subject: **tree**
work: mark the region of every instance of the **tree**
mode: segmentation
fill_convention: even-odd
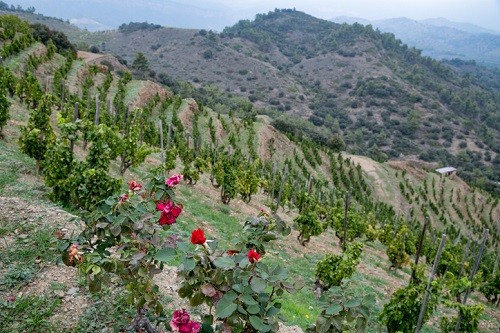
[[[2,131],[4,125],[6,124],[10,117],[9,112],[10,103],[8,101],[6,97],[6,93],[4,89],[1,89],[0,92],[0,138],[4,137],[3,136]]]
[[[136,109],[134,118],[131,124],[126,126],[125,135],[122,139],[121,159],[120,170],[120,174],[123,175],[126,171],[131,166],[135,167],[142,163],[153,151],[147,144],[143,144],[140,137],[141,129],[140,121],[137,119],[142,117],[142,109]]]
[[[19,143],[21,151],[36,160],[36,170],[38,174],[40,170],[40,161],[45,159],[45,155],[48,147],[55,141],[55,135],[52,129],[50,122],[52,95],[45,95],[41,100],[39,106],[30,113],[27,126],[20,126],[21,135],[19,139]]]
[[[148,60],[145,55],[141,52],[138,52],[135,57],[133,61],[132,66],[133,68],[138,70],[142,72],[145,72],[149,70],[149,64]]]

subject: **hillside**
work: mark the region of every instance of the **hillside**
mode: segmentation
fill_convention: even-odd
[[[144,53],[149,62],[150,72],[141,75],[152,75],[159,81],[170,85],[185,97],[194,97],[213,108],[221,101],[234,100],[232,109],[244,116],[244,101],[250,101],[258,111],[279,119],[280,115],[295,115],[304,120],[281,130],[306,133],[312,140],[327,144],[333,132],[341,134],[350,152],[367,155],[379,160],[413,158],[457,167],[465,180],[498,192],[495,184],[500,178],[498,165],[499,139],[498,111],[499,99],[499,71],[482,68],[470,62],[457,70],[453,62],[444,64],[421,55],[421,51],[407,46],[389,34],[383,34],[361,25],[341,25],[318,19],[303,13],[290,10],[277,11],[267,14],[258,15],[255,21],[243,21],[219,34],[208,31],[167,28],[140,29],[140,25],[124,25],[118,30],[86,35],[87,45],[95,45],[104,52],[120,56],[131,64],[138,52]],[[190,82],[192,86],[181,84],[173,85],[177,80]]]
[[[145,54],[150,70],[136,75],[150,78],[170,86],[184,97],[193,97],[202,103],[216,109],[226,103],[243,118],[249,111],[249,100],[257,112],[267,114],[280,121],[280,116],[293,115],[302,118],[278,129],[286,132],[306,134],[311,140],[328,145],[333,133],[341,135],[350,153],[367,155],[381,161],[389,159],[416,158],[458,168],[461,176],[469,182],[498,193],[500,150],[497,144],[500,140],[498,116],[500,78],[498,70],[483,68],[471,62],[448,62],[444,64],[421,55],[421,51],[405,46],[391,34],[383,34],[358,24],[342,25],[318,19],[298,11],[288,10],[277,10],[268,14],[258,15],[255,21],[242,21],[218,35],[210,31],[166,28],[151,24],[123,24],[118,30],[93,33],[70,34],[70,40],[83,47],[93,46],[103,52],[118,56],[131,64],[139,51]]]
[[[38,332],[41,327],[51,332],[108,332],[131,321],[135,310],[121,284],[91,295],[86,287],[96,290],[93,282],[100,271],[94,270],[89,281],[77,275],[75,268],[62,265],[61,256],[84,224],[75,216],[85,216],[81,209],[96,210],[100,199],[117,197],[129,190],[126,182],[133,180],[146,184],[150,170],[162,166],[158,121],[162,122],[165,151],[165,169],[173,173],[182,173],[185,179],[176,190],[184,210],[172,230],[161,230],[160,237],[166,239],[176,232],[182,238],[189,238],[192,229],[202,227],[211,239],[217,239],[221,245],[231,245],[246,218],[272,209],[279,203],[278,214],[293,230],[270,247],[262,260],[269,265],[283,262],[293,280],[304,279],[307,285],[296,294],[285,294],[281,310],[289,319],[289,325],[299,325],[303,331],[320,315],[320,302],[314,298],[315,266],[329,253],[339,254],[346,190],[350,196],[347,212],[349,238],[363,242],[365,248],[357,270],[352,275],[352,291],[359,295],[373,294],[376,300],[370,311],[367,332],[384,332],[386,328],[378,316],[397,288],[407,286],[412,273],[403,259],[395,270],[389,249],[399,240],[416,243],[426,215],[430,221],[422,254],[429,265],[438,247],[436,241],[444,231],[450,238],[445,248],[446,259],[439,272],[457,274],[464,253],[465,273],[470,273],[485,228],[490,232],[478,279],[479,287],[472,295],[470,304],[482,304],[485,308],[478,322],[480,332],[497,332],[500,315],[497,308],[484,298],[484,286],[492,280],[498,264],[500,206],[498,198],[464,183],[459,176],[444,177],[432,172],[436,165],[413,161],[377,162],[367,157],[338,153],[305,137],[286,136],[270,125],[271,118],[262,115],[240,119],[232,112],[224,113],[205,106],[192,99],[184,99],[152,81],[135,80],[118,60],[111,56],[60,49],[57,53],[53,43],[36,43],[25,23],[2,17],[13,25],[19,48],[11,49],[13,40],[3,34],[2,52],[9,52],[1,68],[2,97],[9,103],[10,118],[2,129],[3,137],[0,141],[0,306],[0,330]],[[181,262],[172,261],[155,279],[162,298],[168,306],[157,320],[165,326],[175,309],[185,307],[198,318],[201,313],[177,295],[183,270],[173,267]],[[439,332],[439,318],[454,312],[441,303],[425,326],[429,332]],[[35,140],[30,142],[26,133],[40,118],[45,113],[48,120],[42,136],[34,129]],[[301,246],[305,234],[302,216],[307,216],[316,229]],[[41,158],[25,147],[36,149],[46,140],[53,140]],[[416,254],[405,246],[397,257]],[[470,253],[466,253],[468,233],[472,232]],[[298,332],[298,328],[282,327],[280,332]],[[131,165],[121,173],[125,161],[140,161]],[[81,253],[90,258],[98,249]],[[132,229],[139,234],[141,227]]]
[[[370,25],[383,32],[393,34],[404,43],[422,50],[422,55],[441,60],[446,59],[450,60],[456,58],[467,61],[473,60],[479,64],[491,67],[500,67],[499,57],[500,51],[500,35],[496,32],[481,28],[471,24],[451,22],[444,19],[440,19],[414,20],[406,18],[398,18],[372,21],[364,19],[345,17],[338,17],[331,20],[340,24],[345,23],[352,24],[356,22],[365,25]]]

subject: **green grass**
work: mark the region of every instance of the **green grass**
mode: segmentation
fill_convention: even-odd
[[[181,229],[180,235],[185,238],[190,237],[191,233],[194,229],[200,228],[202,223],[210,225],[215,234],[208,232],[207,234],[209,238],[217,238],[221,247],[227,247],[234,235],[238,234],[242,230],[242,225],[239,218],[229,215],[231,208],[217,201],[211,200],[210,201],[204,200],[204,195],[196,192],[194,188],[190,186],[178,186],[179,191],[178,198],[184,205],[184,211],[176,224],[176,234]]]
[[[29,296],[16,297],[14,301],[0,301],[0,332],[21,333],[53,332],[57,328],[48,320],[60,303],[60,298],[53,296]]]
[[[126,94],[124,100],[124,104],[126,105],[132,101],[133,99],[137,97],[141,87],[142,87],[143,81],[137,80],[132,80],[127,84],[126,89]]]
[[[107,289],[93,295],[89,295],[87,301],[88,304],[78,322],[76,326],[70,332],[79,333],[87,333],[100,332],[110,327],[114,326],[118,328],[128,325],[124,318],[133,317],[135,314],[135,307],[127,303],[126,300],[127,293],[117,288],[113,290]]]
[[[12,56],[8,58],[4,61],[3,65],[8,68],[12,71],[14,72],[18,72],[22,70],[23,69],[21,66],[26,63],[29,55],[43,44],[38,42],[35,42],[27,48],[21,51],[18,55]]]
[[[0,290],[15,290],[30,282],[34,277],[39,268],[34,262],[39,260],[42,263],[54,263],[58,261],[60,256],[56,250],[59,240],[53,236],[55,228],[45,225],[37,227],[31,223],[27,223],[13,226],[19,233],[12,243],[6,246],[5,250],[0,252],[0,265],[7,270],[6,274],[0,277]],[[5,227],[5,223],[1,222],[2,230],[11,231],[13,227]],[[0,242],[5,240],[0,238]]]

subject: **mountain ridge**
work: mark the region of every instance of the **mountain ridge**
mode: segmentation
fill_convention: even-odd
[[[366,25],[371,25],[375,28],[379,29],[383,32],[393,33],[398,38],[402,40],[409,45],[422,49],[424,55],[439,59],[449,59],[458,58],[464,60],[475,60],[477,63],[495,67],[500,67],[500,62],[498,56],[500,53],[500,33],[498,32],[467,23],[454,22],[441,18],[419,20],[415,20],[404,17],[379,20],[370,20],[344,16],[332,19],[333,22],[340,23],[353,23],[357,22]]]

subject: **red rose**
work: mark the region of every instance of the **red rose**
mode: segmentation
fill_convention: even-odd
[[[191,241],[193,244],[197,244],[201,245],[205,243],[206,241],[206,239],[204,235],[204,231],[200,228],[198,229],[193,231],[191,237]]]
[[[173,202],[169,200],[167,202],[158,204],[156,208],[157,210],[161,210],[162,211],[159,222],[160,225],[166,225],[164,224],[170,225],[176,222],[176,218],[179,216],[182,211],[182,205],[178,206],[174,206]]]
[[[254,262],[259,260],[260,259],[260,255],[255,251],[253,250],[249,250],[248,254],[248,258],[250,262],[250,263],[254,263]]]

